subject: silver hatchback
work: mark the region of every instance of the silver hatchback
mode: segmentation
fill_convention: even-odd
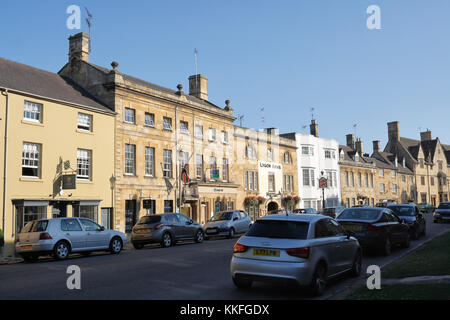
[[[235,210],[233,211],[229,211],[219,212],[215,213],[211,219],[204,225],[205,235],[205,239],[216,236],[225,236],[231,238],[236,234],[246,233],[249,229],[252,224],[252,222],[250,218],[246,212],[241,210]]]
[[[57,218],[55,219],[37,220],[29,222],[21,231],[18,235],[15,247],[16,253],[23,257],[24,261],[30,261],[37,260],[39,256],[46,255],[51,255],[59,260],[63,260],[67,258],[70,253],[80,253],[87,255],[94,251],[109,251],[113,254],[118,254],[126,244],[126,238],[123,233],[113,230],[107,230],[90,219],[84,218]]]
[[[255,222],[247,234],[239,239],[235,246],[230,268],[232,279],[237,288],[249,288],[253,281],[284,280],[303,286],[308,286],[315,295],[321,295],[324,291],[328,279],[343,273],[350,271],[355,275],[359,275],[361,271],[362,256],[360,246],[357,239],[352,236],[339,225],[334,219],[321,215],[288,215],[283,214],[263,217]]]

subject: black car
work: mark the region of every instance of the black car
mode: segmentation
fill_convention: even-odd
[[[409,227],[411,237],[416,240],[422,235],[426,235],[426,222],[423,215],[415,204],[398,204],[394,205],[389,205],[388,208],[392,210],[396,215],[406,223]]]
[[[409,226],[398,217],[389,208],[380,208],[363,207],[359,208],[350,208],[345,210],[338,216],[337,220],[346,230],[351,231],[353,235],[357,238],[361,246],[366,248],[379,250],[386,255],[390,255],[392,246],[397,245],[407,248],[410,244]]]
[[[442,202],[437,209],[436,209],[434,214],[433,215],[433,219],[434,223],[437,223],[445,221],[450,221],[450,202]]]

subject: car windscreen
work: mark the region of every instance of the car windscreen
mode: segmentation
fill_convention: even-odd
[[[438,209],[449,210],[450,210],[450,203],[441,203],[438,208]]]
[[[411,206],[389,206],[388,208],[394,212],[397,216],[413,216],[415,215],[415,211],[413,207]]]
[[[214,221],[229,220],[232,218],[233,212],[220,212],[215,214],[214,215],[210,221]]]
[[[273,220],[259,220],[254,223],[248,232],[246,236],[261,237],[273,238],[292,239],[306,239],[308,234],[309,224],[308,222],[287,221]]]
[[[340,214],[338,219],[359,220],[366,221],[375,220],[379,217],[380,213],[380,210],[372,209],[366,208],[368,209],[350,209],[352,208],[344,210],[341,214]]]
[[[332,213],[336,212],[336,209],[334,208],[325,208],[324,211],[324,213]]]
[[[140,225],[150,224],[157,223],[161,221],[161,216],[157,215],[152,215],[154,216],[147,216],[141,217],[138,223]]]
[[[38,221],[33,221],[28,223],[21,231],[21,233],[40,232],[42,232],[46,230],[48,225],[48,220],[42,220]]]

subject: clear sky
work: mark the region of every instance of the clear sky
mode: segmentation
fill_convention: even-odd
[[[72,4],[88,7],[93,17],[91,62],[106,67],[114,60],[118,61],[120,71],[175,90],[179,82],[188,90],[188,76],[195,74],[194,47],[198,49],[198,71],[209,78],[209,101],[224,107],[224,101],[229,98],[236,114],[244,115],[243,126],[260,129],[261,123],[260,108],[265,108],[265,127],[280,127],[280,132],[305,131],[302,127],[311,121],[310,107],[314,107],[320,136],[337,139],[341,144],[345,144],[345,134],[354,132],[353,124],[357,123],[356,135],[364,140],[366,151],[372,152],[372,140],[381,140],[384,147],[387,139],[387,122],[400,120],[400,135],[419,139],[419,128],[428,128],[445,143],[450,144],[450,0],[343,0],[339,1],[305,0],[253,0],[113,1],[75,1],[50,0],[32,1],[2,1],[0,27],[3,32],[0,42],[0,56],[50,71],[57,72],[67,62],[68,36],[80,31],[66,29],[67,7]],[[367,7],[374,4],[381,8],[381,30],[370,30],[366,27]],[[81,31],[87,32],[87,25],[83,22]],[[83,20],[87,17],[83,9]]]

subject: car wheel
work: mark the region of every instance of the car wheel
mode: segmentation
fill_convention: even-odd
[[[133,247],[138,250],[142,249],[144,246],[144,244],[134,243],[133,242]]]
[[[248,279],[244,279],[236,278],[233,277],[232,279],[235,286],[240,289],[249,289],[252,285],[252,280]]]
[[[361,273],[362,265],[362,257],[361,250],[358,250],[354,259],[351,272],[354,277],[358,277]]]
[[[234,228],[230,228],[229,233],[227,237],[228,238],[233,238],[235,234],[235,232]]]
[[[67,242],[63,241],[61,241],[57,243],[54,248],[54,257],[58,260],[65,260],[68,256],[70,252],[70,248]]]
[[[173,241],[172,240],[172,235],[171,237],[170,233],[167,232],[163,234],[161,242],[161,246],[166,248],[172,246]]]
[[[319,263],[316,268],[314,273],[310,287],[310,289],[311,293],[315,296],[320,296],[324,293],[326,286],[327,282],[326,269],[324,263]]]
[[[203,242],[204,238],[204,235],[202,231],[200,230],[198,230],[196,234],[195,241],[195,242],[199,243]]]
[[[118,254],[121,252],[123,244],[122,245],[122,241],[119,237],[115,237],[111,240],[109,248],[111,254]]]
[[[389,237],[387,237],[384,244],[382,251],[383,255],[387,256],[391,254],[391,243]]]
[[[410,238],[409,233],[406,237],[405,241],[402,243],[402,247],[405,248],[409,248],[410,246]],[[417,232],[418,234],[418,231]]]

